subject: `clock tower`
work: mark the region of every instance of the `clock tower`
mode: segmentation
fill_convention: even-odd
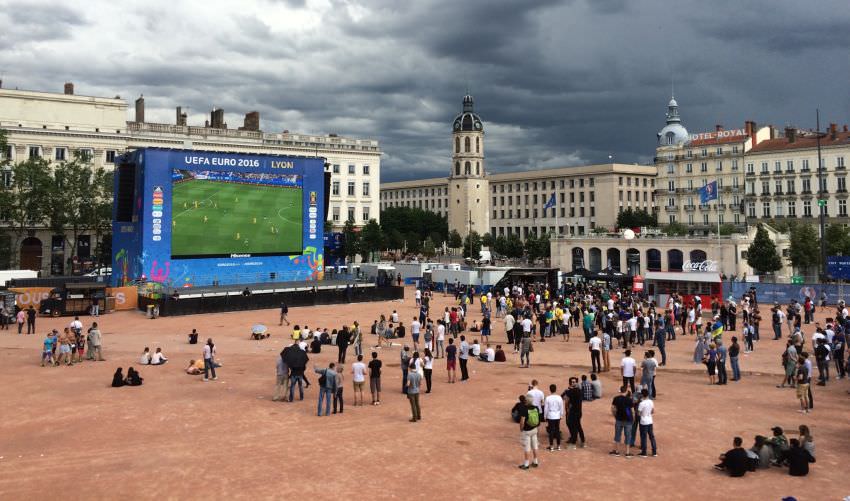
[[[472,230],[482,236],[489,231],[489,183],[485,175],[484,160],[484,137],[483,124],[480,118],[474,111],[472,96],[466,95],[463,99],[463,111],[454,119],[452,138],[452,165],[448,182],[449,205],[448,216],[449,231],[456,230],[464,239]]]

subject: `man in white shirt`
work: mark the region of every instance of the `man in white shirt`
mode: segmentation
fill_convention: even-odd
[[[512,314],[508,312],[504,317],[504,321],[505,329],[508,341],[509,344],[513,344],[513,330],[515,322],[515,319]]]
[[[649,437],[652,448],[652,457],[657,456],[657,449],[653,426],[654,402],[650,399],[648,390],[645,388],[641,390],[642,399],[638,407],[639,420],[640,440],[641,452],[638,456],[643,457],[647,457],[647,434]]]
[[[623,385],[630,387],[632,392],[634,392],[635,385],[634,384],[634,380],[636,368],[636,363],[635,359],[631,357],[631,350],[627,349],[625,352],[625,356],[621,361],[621,373]]]
[[[157,347],[155,352],[152,356],[150,362],[151,365],[160,365],[165,364],[168,360],[162,352],[161,348]]]
[[[538,408],[541,413],[543,412],[543,403],[545,396],[543,392],[538,387],[538,381],[533,379],[531,383],[531,388],[528,390],[528,394],[532,396],[532,400],[531,404]]]
[[[550,384],[549,388],[550,392],[549,396],[545,397],[544,404],[544,415],[547,422],[547,431],[549,443],[547,450],[551,451],[556,450],[561,450],[560,444],[561,440],[561,435],[559,427],[560,421],[564,415],[564,402],[560,395],[557,394],[557,388],[555,384]],[[554,449],[552,444],[557,444]]]
[[[481,360],[487,362],[494,362],[495,360],[495,350],[491,347],[489,343],[488,343],[485,351],[483,355],[481,355]]]
[[[362,407],[364,400],[363,388],[365,383],[366,365],[362,362],[363,358],[363,354],[357,355],[357,361],[352,364],[352,375],[355,406],[361,405]],[[359,392],[360,398],[360,402],[358,405],[357,396]]]
[[[421,306],[421,302],[422,296],[421,290],[417,288],[415,291],[415,300],[416,306]]]
[[[599,335],[599,332],[595,332],[593,336],[590,338],[589,345],[592,367],[592,372],[597,373],[602,371],[601,357],[602,341]]]
[[[418,344],[421,331],[421,324],[418,319],[418,317],[413,317],[413,321],[411,323],[411,337],[413,341],[414,347],[414,351],[418,351]]]
[[[435,358],[443,358],[445,355],[445,347],[444,347],[446,327],[445,326],[445,322],[438,321],[438,324],[436,330],[437,334],[436,335],[436,349]]]
[[[399,322],[399,318],[398,314],[396,310],[393,310],[392,314],[391,315],[391,322],[395,324],[396,324]]]

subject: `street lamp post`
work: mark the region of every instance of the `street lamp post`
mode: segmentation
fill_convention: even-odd
[[[825,230],[825,214],[826,200],[824,197],[825,186],[824,177],[824,169],[822,164],[821,145],[821,139],[822,135],[820,130],[819,119],[819,109],[816,109],[816,132],[818,173],[818,199],[819,215],[820,237],[820,248],[821,280],[825,279],[827,275],[826,268],[826,253]]]

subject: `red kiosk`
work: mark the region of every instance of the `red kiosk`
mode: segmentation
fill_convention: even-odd
[[[646,295],[655,300],[657,305],[665,305],[671,294],[676,293],[683,298],[686,305],[694,300],[695,296],[699,296],[703,305],[711,305],[712,299],[723,300],[722,282],[716,262],[708,260],[703,262],[685,262],[682,268],[683,272],[647,272],[644,278]]]

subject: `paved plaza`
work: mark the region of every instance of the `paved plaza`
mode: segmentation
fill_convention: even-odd
[[[850,452],[846,418],[849,383],[832,380],[826,388],[814,386],[815,412],[802,416],[793,390],[775,388],[781,379],[780,353],[786,344],[763,332],[754,353],[741,356],[743,380],[726,386],[708,386],[704,366],[692,363],[694,339],[691,335],[667,343],[668,365],[658,370],[655,424],[659,457],[625,459],[609,456],[614,428],[609,406],[620,382],[618,369],[622,350],[611,351],[612,372],[602,374],[604,398],[585,403],[583,422],[588,448],[550,453],[542,449],[541,467],[527,471],[516,469],[522,458],[517,425],[510,420],[510,410],[531,379],[538,379],[544,392],[551,382],[564,389],[568,376],[590,374],[590,358],[579,328],[568,343],[557,339],[534,345],[530,369],[519,369],[519,359],[507,345],[508,362],[494,365],[470,360],[471,378],[467,383],[446,384],[445,359],[435,360],[433,393],[421,395],[422,422],[408,423],[410,408],[402,393],[398,346],[378,350],[384,363],[382,406],[353,407],[350,370],[354,350],[350,347],[345,372],[345,414],[316,417],[317,377],[311,370],[337,360],[337,347],[325,347],[320,355],[311,355],[307,373],[313,385],[300,403],[272,402],[276,359],[291,329],[277,326],[277,309],[148,320],[135,311],[100,316],[106,362],[87,362],[70,367],[40,368],[39,357],[44,332],[67,325],[71,318],[38,318],[38,336],[17,335],[14,330],[0,331],[0,390],[3,428],[0,448],[0,499],[36,499],[59,494],[68,499],[121,498],[274,498],[342,496],[352,498],[511,499],[552,497],[555,491],[570,499],[778,499],[791,495],[803,500],[841,499],[850,492],[843,479]],[[747,448],[756,434],[769,435],[772,426],[781,426],[791,438],[800,424],[810,425],[817,448],[817,459],[808,478],[789,477],[786,468],[771,468],[734,479],[712,469],[719,453],[731,448],[732,436],[741,435]],[[370,347],[376,340],[367,330],[377,316],[397,310],[406,326],[417,311],[409,288],[404,301],[290,309],[291,323],[332,329],[359,319]],[[200,358],[201,345],[188,345],[186,334],[193,328],[215,340],[221,366],[217,382],[184,373],[188,360]],[[114,368],[135,366],[144,347],[161,347],[170,360],[165,366],[140,368],[144,386],[110,388]],[[249,340],[251,326],[259,321],[269,326],[272,337],[262,341]],[[502,322],[494,321],[493,343],[507,344]],[[453,298],[435,294],[431,312],[453,304]],[[471,319],[481,318],[473,305]]]

